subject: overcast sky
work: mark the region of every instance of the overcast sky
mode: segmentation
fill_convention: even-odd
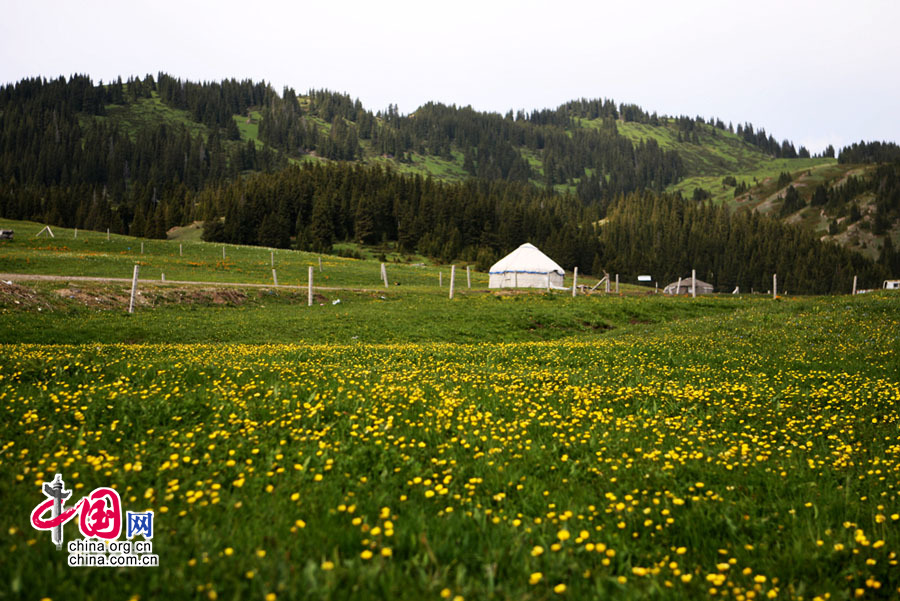
[[[644,0],[593,1],[461,0],[450,2],[387,0],[328,2],[144,0],[108,1],[9,0],[0,19],[0,83],[12,83],[24,77],[86,73],[97,81],[163,71],[189,80],[249,79],[270,81],[279,92],[287,85],[302,93],[313,87],[347,92],[375,111],[396,103],[403,114],[430,100],[499,112],[551,108],[575,98],[610,98],[662,114],[719,117],[726,123],[748,121],[774,135],[819,153],[830,143],[838,147],[860,139],[900,141],[900,34],[900,2],[889,0],[808,1]]]

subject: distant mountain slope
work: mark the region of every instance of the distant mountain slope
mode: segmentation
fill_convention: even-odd
[[[607,99],[573,101],[556,108],[504,114],[478,112],[471,108],[429,103],[406,116],[392,106],[374,113],[347,95],[316,89],[302,96],[287,88],[279,94],[264,82],[228,80],[199,84],[161,74],[100,85],[83,76],[52,80],[36,78],[0,88],[0,181],[6,188],[6,212],[56,223],[68,218],[82,226],[161,237],[169,228],[209,218],[187,197],[208,188],[222,186],[242,175],[280,170],[289,165],[313,162],[345,162],[390,167],[394,172],[459,183],[474,177],[529,185],[572,196],[602,216],[616,198],[646,189],[768,214],[877,258],[888,236],[898,240],[900,208],[867,178],[877,166],[838,163],[831,148],[818,158],[747,123],[733,127],[715,119],[663,116]],[[847,148],[847,158],[860,161],[890,160],[897,146],[886,144]],[[857,197],[837,191],[850,176],[862,178]],[[813,192],[820,186],[837,201],[813,206]]]

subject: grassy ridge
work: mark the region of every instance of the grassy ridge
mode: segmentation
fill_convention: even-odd
[[[747,307],[751,302],[728,299],[689,301],[664,297],[578,297],[557,294],[491,294],[461,291],[451,302],[444,293],[423,291],[381,292],[322,291],[316,295],[314,306],[306,307],[306,292],[271,288],[234,295],[215,295],[202,290],[173,295],[165,286],[142,286],[138,308],[132,316],[125,312],[129,287],[75,283],[34,284],[39,300],[26,308],[4,297],[4,286],[0,283],[0,331],[5,342],[47,343],[192,343],[213,341],[235,343],[314,343],[499,342],[558,340],[569,338],[591,338],[608,330],[718,314],[727,314]],[[79,300],[86,296],[120,298],[118,308],[86,306]]]
[[[272,284],[272,257],[280,285],[306,286],[309,267],[315,267],[314,285],[329,287],[383,288],[378,260],[362,260],[288,250],[224,244],[213,244],[199,241],[153,240],[114,235],[91,231],[79,231],[63,228],[53,228],[54,239],[45,234],[35,237],[44,225],[35,223],[0,219],[0,228],[16,231],[14,241],[4,241],[0,258],[0,273],[5,272],[119,278],[131,278],[134,264],[140,265],[140,278],[160,281],[164,273],[166,280]],[[449,267],[415,263],[411,264],[389,263],[387,269],[390,285],[437,287],[440,276],[445,286],[449,285]],[[472,286],[484,288],[487,284],[487,274],[471,271]],[[457,269],[457,287],[465,286],[465,267]],[[323,268],[319,272],[319,259]]]
[[[116,125],[125,132],[134,137],[141,128],[149,126],[154,127],[161,125],[185,127],[192,137],[199,135],[206,137],[209,132],[206,126],[192,120],[189,111],[173,108],[163,103],[156,92],[151,92],[151,98],[140,98],[126,105],[107,105],[106,110],[107,114],[102,117],[82,117],[86,119],[92,119],[105,120]]]
[[[679,142],[679,131],[674,121],[664,121],[655,126],[633,122],[617,122],[617,129],[621,135],[636,143],[653,139],[664,149],[677,151],[685,166],[686,176],[679,182],[668,187],[667,192],[679,192],[690,199],[697,187],[711,193],[713,202],[741,208],[776,214],[781,205],[780,196],[785,190],[773,188],[779,174],[786,171],[806,182],[798,189],[806,201],[817,184],[834,184],[859,167],[838,165],[834,159],[777,159],[767,155],[758,148],[745,142],[738,135],[704,124],[695,124],[698,143],[693,143],[690,136],[683,135]],[[192,121],[188,112],[167,107],[154,92],[152,97],[126,105],[109,105],[105,117],[82,117],[109,120],[133,135],[142,127],[163,124],[186,127],[192,136],[209,134],[207,127]],[[449,158],[410,152],[406,161],[380,154],[369,140],[359,140],[361,155],[358,160],[364,163],[390,165],[400,173],[434,177],[442,180],[458,182],[470,176],[463,168],[463,152],[453,149]],[[881,236],[874,236],[867,230],[855,227],[831,237],[834,241],[875,258],[881,246]],[[260,110],[250,110],[248,115],[233,115],[243,143],[252,140],[259,149],[265,145],[259,138]],[[830,221],[817,210],[807,207],[801,213],[785,218],[821,235],[826,235]],[[516,149],[529,163],[534,172],[533,185],[542,186],[544,178],[543,162],[540,153],[521,147]],[[749,192],[735,198],[733,187],[723,185],[722,178],[732,175],[740,182],[751,186]],[[309,114],[306,118],[326,137],[332,124]],[[577,119],[576,127],[601,128],[603,119]],[[577,178],[570,182],[556,184],[553,189],[562,193],[575,193]],[[288,159],[294,164],[324,160],[313,153]],[[305,110],[309,110],[309,98],[301,96],[297,99]],[[863,210],[873,202],[871,198],[860,199]],[[896,237],[899,225],[891,233]],[[230,146],[240,143],[227,141]]]
[[[634,142],[655,139],[663,149],[678,151],[687,169],[688,178],[701,178],[677,185],[672,189],[692,191],[697,185],[716,183],[725,175],[744,176],[761,180],[783,170],[794,171],[834,163],[833,159],[774,159],[756,147],[746,143],[735,134],[704,124],[698,126],[699,144],[678,140],[678,130],[674,122],[655,126],[633,122],[616,122],[619,133]],[[192,121],[188,112],[172,108],[162,103],[155,92],[152,97],[127,105],[109,105],[107,118],[133,134],[142,126],[163,123],[171,125],[185,125],[193,136],[198,133],[209,134],[206,126]],[[451,152],[452,160],[411,152],[412,163],[407,163],[379,155],[368,140],[360,140],[363,162],[389,162],[400,172],[426,175],[450,181],[465,179],[468,175],[463,168],[463,152],[456,150]],[[251,110],[248,115],[233,115],[241,135],[241,141],[254,140],[259,148],[263,145],[258,136],[261,111]],[[526,157],[539,178],[543,178],[543,164],[541,158],[524,147],[517,149]],[[307,116],[324,135],[328,135],[332,125],[314,116]],[[602,127],[602,119],[578,119],[578,127],[598,128]],[[302,107],[309,109],[308,97],[300,96],[299,101]],[[712,178],[714,182],[702,178]]]

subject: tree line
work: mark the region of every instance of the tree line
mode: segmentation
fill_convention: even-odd
[[[286,159],[272,149],[228,140],[227,123],[235,124],[230,117],[222,128],[217,121],[203,131],[191,131],[184,125],[150,121],[128,128],[108,119],[98,119],[118,104],[136,103],[148,98],[159,89],[153,76],[95,84],[86,76],[75,75],[67,79],[28,79],[0,88],[0,215],[15,219],[38,219],[54,225],[128,233],[139,236],[164,237],[167,229],[194,218],[193,209],[184,210],[182,202],[187,190],[198,191],[210,184],[234,180],[246,171],[274,171],[287,165]],[[250,82],[203,86],[189,85],[160,73],[164,93],[191,111],[205,105],[198,99],[205,94],[217,99],[209,102],[218,107],[212,112],[199,111],[196,115],[222,115],[220,104],[242,108],[262,92]]]
[[[508,251],[529,240],[541,246],[566,267],[592,265],[598,246],[594,225],[599,219],[599,207],[582,203],[573,195],[562,195],[524,183],[473,179],[460,183],[449,183],[414,175],[403,175],[390,168],[343,163],[289,166],[277,174],[252,176],[194,194],[194,203],[205,216],[204,235],[205,240],[294,248],[329,253],[336,241],[355,241],[366,244],[395,242],[402,252],[423,254],[447,262],[454,260],[470,261],[483,270]]]
[[[600,221],[601,205],[583,203],[574,195],[553,193],[527,184],[473,179],[463,183],[448,183],[418,176],[402,175],[390,169],[343,164],[322,165],[310,164],[269,175],[258,175],[197,194],[196,203],[207,216],[206,240],[288,247],[327,253],[336,241],[357,241],[362,243],[395,242],[401,250],[449,261],[472,262],[481,270],[524,242],[533,242],[568,270],[576,266],[584,273],[615,272],[627,276],[649,273],[666,282],[697,270],[698,276],[722,290],[766,291],[774,272],[790,291],[800,293],[847,292],[855,274],[871,286],[885,277],[886,267],[834,244],[823,242],[799,228],[753,212],[732,213],[726,208],[645,190],[617,196],[610,205],[606,219]]]
[[[870,142],[860,141],[862,142],[852,144],[842,149],[838,157],[838,162],[844,164],[871,163],[877,163],[894,162],[900,160],[900,146],[892,142]]]
[[[674,281],[696,269],[698,278],[712,284],[718,291],[729,292],[738,286],[742,292],[771,290],[772,274],[778,274],[779,289],[799,293],[845,293],[850,290],[854,274],[867,286],[878,286],[887,272],[883,266],[836,244],[821,241],[813,234],[752,211],[742,211],[732,214],[727,207],[704,203],[687,202],[677,196],[653,194],[645,191],[621,198],[612,206],[600,232],[601,260],[608,270],[635,276],[642,273],[651,274],[662,282]]]

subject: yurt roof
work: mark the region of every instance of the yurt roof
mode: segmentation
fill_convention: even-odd
[[[667,287],[675,287],[690,288],[692,284],[692,280],[690,277],[686,277],[671,283]],[[699,279],[696,279],[696,287],[707,287],[711,289],[714,287],[712,285]]]
[[[493,265],[488,272],[494,274],[511,272],[544,274],[555,271],[564,276],[564,269],[529,242],[525,243]]]

